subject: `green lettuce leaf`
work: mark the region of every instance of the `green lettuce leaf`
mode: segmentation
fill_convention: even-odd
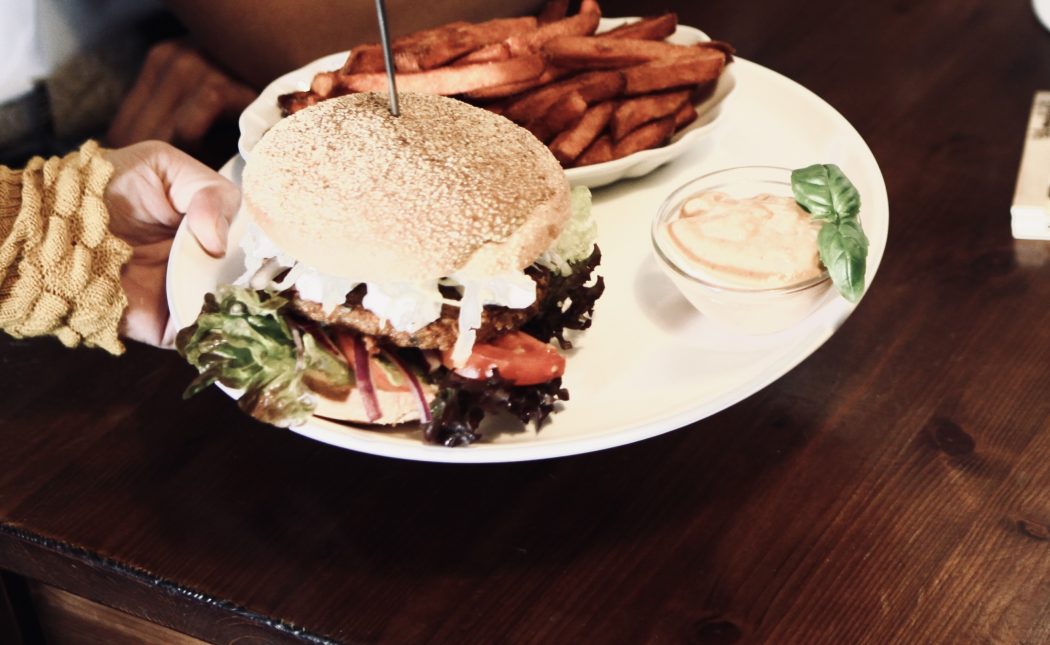
[[[281,296],[228,285],[219,287],[216,294],[206,294],[204,307],[194,324],[180,331],[176,340],[176,350],[201,372],[183,394],[190,397],[216,382],[244,392],[238,402],[240,408],[259,420],[282,427],[302,424],[316,409],[317,393],[338,399],[347,397],[353,385],[352,374],[343,358],[321,346],[312,334],[304,333],[289,324],[281,310],[289,303]]]

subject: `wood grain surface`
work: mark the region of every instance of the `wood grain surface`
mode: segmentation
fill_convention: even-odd
[[[746,401],[692,426],[633,445],[581,456],[528,463],[464,466],[403,462],[339,450],[247,419],[216,389],[184,402],[180,393],[194,374],[175,354],[136,346],[119,360],[91,351],[66,351],[53,341],[0,341],[0,568],[211,642],[480,643],[1050,643],[1050,243],[1011,239],[1009,209],[1033,92],[1050,88],[1050,34],[1036,22],[1028,2],[709,0],[667,3],[687,23],[735,46],[740,56],[782,73],[817,93],[843,114],[871,146],[887,181],[891,215],[888,247],[873,288],[839,332],[799,367]],[[657,13],[663,6],[604,1],[608,16]]]

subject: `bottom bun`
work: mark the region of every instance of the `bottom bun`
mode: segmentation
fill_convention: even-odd
[[[376,390],[376,397],[381,414],[377,420],[369,421],[364,402],[359,389],[354,388],[346,399],[341,401],[319,396],[314,415],[320,417],[357,424],[384,425],[395,425],[420,421],[420,406],[417,395],[410,391],[394,391]],[[422,386],[428,402],[432,399],[436,391],[433,386],[423,382]]]

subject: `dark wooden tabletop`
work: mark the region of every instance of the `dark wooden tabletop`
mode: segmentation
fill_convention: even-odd
[[[741,57],[771,68],[811,89],[842,113],[868,142],[885,176],[892,214],[888,246],[874,286],[851,318],[822,348],[774,384],[720,414],[659,437],[602,452],[535,462],[462,466],[397,461],[338,449],[249,420],[216,388],[185,402],[180,394],[195,372],[172,353],[135,345],[119,360],[95,351],[68,351],[51,341],[0,341],[0,568],[214,642],[480,643],[500,642],[749,643],[1050,643],[1050,243],[1012,239],[1009,210],[1033,91],[1050,88],[1050,38],[1024,0],[884,1],[710,0],[670,3],[682,20],[734,45]],[[654,13],[665,7],[604,1],[606,16]]]

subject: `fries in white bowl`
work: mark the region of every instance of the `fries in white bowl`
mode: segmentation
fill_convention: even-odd
[[[644,18],[598,19],[594,3],[585,3],[578,15],[540,21],[531,17],[494,20],[482,23],[454,23],[394,39],[394,55],[399,91],[447,94],[503,115],[525,127],[545,143],[562,164],[572,185],[597,187],[622,179],[642,176],[687,151],[712,130],[734,85],[731,46],[712,40],[698,29],[677,24],[673,14]],[[371,43],[319,59],[272,82],[241,115],[239,149],[245,159],[260,137],[283,116],[333,96],[360,91],[386,91],[381,50]]]

